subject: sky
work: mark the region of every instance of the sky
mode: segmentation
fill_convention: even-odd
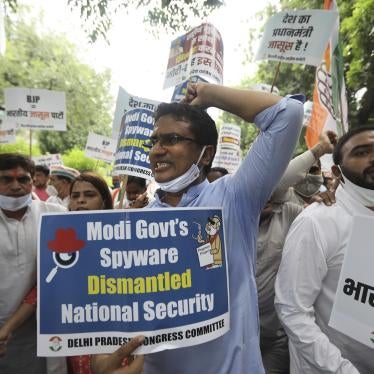
[[[41,9],[43,16],[43,23],[47,30],[63,33],[72,41],[79,46],[81,60],[99,71],[108,67],[112,73],[112,96],[116,97],[119,85],[134,95],[162,101],[169,101],[172,94],[172,89],[162,90],[169,50],[170,42],[182,33],[177,33],[173,35],[164,33],[157,39],[148,31],[142,21],[144,15],[142,10],[133,11],[130,15],[119,14],[112,20],[113,25],[108,35],[109,47],[102,39],[89,45],[88,38],[83,29],[82,23],[78,12],[71,12],[66,4],[67,0],[21,0],[20,4],[29,4],[37,15]],[[254,14],[265,7],[269,1],[227,0],[227,5],[216,11],[207,18],[193,22],[192,27],[197,26],[204,21],[211,22],[221,33],[224,44],[224,85],[237,85],[243,77],[255,71],[255,64],[242,64],[244,57],[244,49],[247,43],[249,25],[254,23],[253,18]]]

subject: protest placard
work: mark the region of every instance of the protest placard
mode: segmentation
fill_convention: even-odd
[[[16,132],[15,128],[10,127],[6,125],[6,123],[5,119],[6,119],[4,111],[0,110],[0,144],[8,144],[16,142]]]
[[[117,140],[118,138],[122,120],[124,119],[126,112],[135,108],[144,108],[149,110],[153,112],[161,102],[153,100],[132,95],[125,90],[121,87],[119,87],[115,110],[113,123],[112,128],[112,137]]]
[[[329,326],[374,349],[374,274],[373,270],[374,256],[372,233],[374,225],[374,220],[372,216],[356,216],[354,218],[351,235],[344,256],[344,260],[341,271],[332,311],[330,317]]]
[[[63,161],[61,155],[59,154],[48,154],[50,155],[37,156],[33,156],[32,158],[35,164],[38,165],[43,165],[49,168],[52,166],[61,165],[63,165]]]
[[[152,179],[152,173],[149,160],[149,149],[144,146],[144,142],[148,140],[153,131],[154,121],[153,112],[146,109],[137,108],[127,112],[121,125],[120,133],[116,151],[113,171],[113,175],[128,175],[137,176],[148,180]]]
[[[171,45],[164,84],[164,88],[175,86],[195,75],[204,76],[221,85],[223,81],[223,43],[222,38],[218,30],[212,25],[208,23],[204,23],[172,41]]]
[[[265,28],[255,60],[260,60],[265,59],[285,62],[290,63],[297,63],[318,66],[321,61],[324,50],[326,46],[334,25],[338,17],[338,12],[317,9],[309,10],[286,11],[280,12],[271,17],[266,23]]]
[[[116,150],[117,141],[115,139],[90,132],[88,135],[87,141],[85,149],[85,156],[89,157],[109,163],[112,163],[114,160],[114,154]]]
[[[65,93],[63,92],[40,89],[20,88],[8,88],[4,89],[5,106],[6,110],[7,121],[22,128],[27,128],[35,130],[66,131],[66,116]]]
[[[212,166],[215,167],[222,167],[228,170],[229,173],[235,173],[240,164],[241,160],[240,145],[240,139],[241,131],[240,126],[234,124],[228,123],[223,123],[220,129],[218,141],[217,150]]]
[[[112,352],[119,346],[138,334],[145,335],[145,341],[139,352],[147,353],[199,344],[217,338],[229,330],[229,303],[226,250],[221,209],[205,208],[175,209],[77,212],[61,214],[44,214],[41,219],[38,258],[38,356],[64,356]],[[201,267],[198,248],[203,245],[210,246],[213,257]]]

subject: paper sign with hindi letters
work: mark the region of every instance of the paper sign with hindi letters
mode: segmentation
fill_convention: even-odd
[[[235,173],[239,166],[241,162],[241,153],[240,149],[241,135],[241,131],[240,126],[233,124],[227,123],[223,123],[220,129],[218,141],[217,150],[212,166],[215,167],[222,167],[228,170],[229,174]]]
[[[49,168],[52,166],[61,165],[63,165],[63,161],[61,155],[59,154],[48,154],[50,155],[37,156],[33,156],[32,158],[35,164],[38,165],[43,165]]]
[[[196,75],[200,76],[204,76],[216,83],[222,84],[223,80],[223,43],[222,38],[218,30],[212,24],[205,23],[172,41],[170,51],[164,85],[164,88],[175,86],[189,79],[189,77]]]
[[[330,326],[369,347],[374,349],[374,274],[373,270],[374,258],[374,246],[372,238],[373,234],[374,220],[374,216],[356,216],[353,223],[351,235],[345,253],[344,258],[329,324]]]
[[[121,123],[124,119],[126,112],[135,108],[144,108],[154,112],[160,103],[159,101],[144,98],[129,94],[126,90],[121,87],[119,87],[115,110],[113,123],[112,128],[112,137],[117,140],[121,125]]]
[[[42,89],[18,88],[6,88],[4,91],[6,114],[8,122],[19,125],[22,128],[26,128],[35,130],[66,131],[66,114],[65,93],[61,92]]]
[[[338,13],[334,11],[316,10],[317,9],[309,10],[287,11],[277,13],[268,20],[265,26],[265,30],[261,40],[259,49],[254,60],[261,60],[263,59],[318,66],[322,59],[323,53],[328,41],[335,23],[338,17]]]
[[[85,149],[85,156],[89,157],[109,163],[112,163],[114,160],[114,156],[116,149],[117,142],[115,139],[100,135],[90,132],[88,135],[87,141]]]
[[[9,127],[5,125],[5,114],[4,112],[0,110],[0,144],[6,144],[15,143],[16,141],[16,132],[15,128],[9,128]]]
[[[38,259],[38,356],[66,356],[86,354],[109,353],[139,334],[145,335],[145,341],[138,353],[148,353],[200,344],[220,337],[229,330],[229,298],[224,227],[221,208],[185,208],[148,210],[144,209],[107,211],[73,212],[62,214],[44,214],[41,220]],[[199,251],[203,244],[210,247],[210,261],[205,258],[202,264]]]
[[[145,109],[138,108],[127,112],[122,122],[116,151],[113,171],[113,175],[130,175],[140,177],[148,180],[152,179],[152,172],[150,167],[149,154],[149,148],[143,145],[149,138],[153,131],[154,123],[154,117],[152,111]]]

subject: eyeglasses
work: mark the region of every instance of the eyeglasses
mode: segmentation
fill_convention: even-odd
[[[31,183],[32,180],[30,176],[25,175],[25,176],[16,177],[10,176],[0,176],[0,184],[5,185],[7,185],[11,183],[15,180],[20,184],[27,184]]]
[[[159,142],[160,147],[166,147],[173,146],[183,141],[191,141],[196,143],[200,143],[196,140],[188,137],[181,136],[177,134],[172,133],[168,133],[166,134],[162,134],[155,136],[151,136],[148,140],[144,142],[144,147],[151,149],[152,148]]]

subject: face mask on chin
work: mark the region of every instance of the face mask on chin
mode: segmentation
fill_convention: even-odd
[[[189,169],[185,173],[178,177],[170,181],[166,182],[157,182],[160,187],[162,191],[173,193],[176,193],[181,191],[187,187],[197,179],[200,175],[200,168],[197,166],[201,159],[207,146],[204,146],[196,163],[193,163]]]
[[[58,194],[58,192],[54,186],[50,184],[48,184],[46,188],[46,191],[49,196],[57,196]]]
[[[32,197],[31,193],[20,197],[13,197],[2,195],[0,195],[0,208],[7,211],[17,211],[22,209],[28,206],[32,203]]]
[[[350,181],[343,172],[340,166],[338,166],[343,178],[341,181],[341,184],[344,190],[356,201],[369,208],[373,208],[374,206],[374,190],[372,189],[368,189],[357,185]]]
[[[323,183],[323,177],[320,175],[307,174],[305,178],[300,182],[294,186],[294,190],[300,195],[307,198],[312,196],[318,192],[320,188]]]

